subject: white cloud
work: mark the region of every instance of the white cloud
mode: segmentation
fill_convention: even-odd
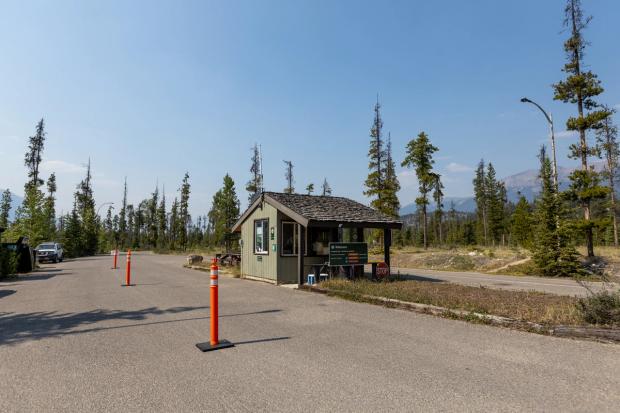
[[[457,163],[455,162],[451,162],[446,166],[446,170],[450,172],[457,173],[468,172],[473,171],[473,168],[469,166],[462,164]]]
[[[43,161],[41,164],[41,170],[45,172],[51,172],[71,174],[78,173],[82,173],[86,170],[85,166],[75,164],[60,160],[51,160],[49,161]]]
[[[555,132],[555,137],[558,139],[570,138],[578,136],[576,131],[572,131],[564,130],[566,131]]]

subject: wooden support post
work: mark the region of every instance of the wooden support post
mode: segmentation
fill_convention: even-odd
[[[355,229],[357,232],[357,242],[364,242],[364,228],[357,228]]]
[[[384,230],[384,261],[389,267],[390,265],[390,254],[391,238],[392,232],[391,234],[391,229],[387,228],[385,229]]]
[[[298,286],[303,285],[305,277],[304,270],[305,240],[305,227],[298,223]]]

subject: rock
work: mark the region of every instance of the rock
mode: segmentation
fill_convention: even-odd
[[[187,258],[187,264],[189,265],[193,265],[204,262],[203,261],[203,257],[200,255],[189,255]]]

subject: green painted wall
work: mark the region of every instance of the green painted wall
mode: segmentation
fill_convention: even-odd
[[[241,235],[243,242],[242,247],[241,270],[242,275],[263,278],[277,283],[277,271],[278,251],[272,251],[272,244],[277,243],[277,233],[278,211],[273,207],[265,202],[263,202],[261,207],[256,208],[241,226]],[[276,232],[274,240],[269,239],[269,250],[268,254],[254,254],[254,220],[268,218],[269,220],[269,232],[272,226]]]

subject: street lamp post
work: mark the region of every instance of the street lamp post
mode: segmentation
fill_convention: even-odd
[[[559,190],[558,181],[556,154],[555,140],[554,131],[554,126],[552,116],[548,114],[542,107],[533,101],[527,98],[523,97],[520,101],[524,103],[530,103],[536,106],[544,115],[550,126],[551,141],[553,157],[553,174],[554,184],[557,192]]]
[[[99,216],[99,212],[103,206],[109,205],[113,205],[115,203],[113,202],[106,202],[102,204],[101,204],[97,210],[97,211],[96,215]]]

